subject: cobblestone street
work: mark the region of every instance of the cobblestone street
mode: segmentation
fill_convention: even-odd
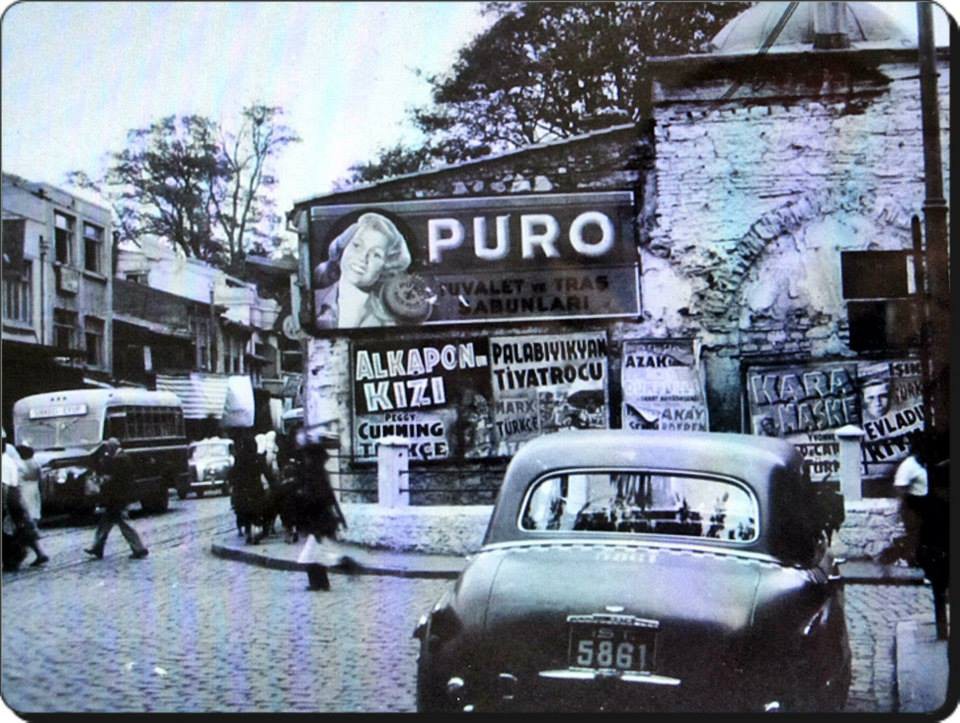
[[[410,636],[418,617],[428,609],[450,581],[368,576],[331,576],[332,590],[326,594],[307,591],[304,574],[271,570],[216,558],[209,553],[211,538],[232,528],[225,497],[173,503],[167,515],[141,517],[133,522],[152,551],[145,561],[129,561],[127,545],[114,530],[103,561],[86,560],[82,550],[93,536],[90,527],[44,530],[44,543],[53,558],[49,569],[4,575],[2,597],[2,694],[7,705],[21,712],[138,711],[304,712],[309,711],[413,711],[416,643]],[[929,589],[915,586],[850,585],[846,591],[846,606],[854,657],[854,673],[849,709],[860,713],[893,711],[896,701],[893,641],[896,620],[917,615],[933,615]]]

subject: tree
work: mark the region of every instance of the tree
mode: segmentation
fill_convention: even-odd
[[[407,149],[406,158],[412,163],[421,159],[451,163],[531,144],[573,136],[606,125],[641,120],[649,111],[644,102],[649,82],[647,57],[696,52],[730,19],[747,7],[750,3],[670,2],[487,3],[484,12],[496,18],[489,28],[462,49],[449,72],[427,78],[432,90],[432,105],[411,110],[412,121],[427,139],[420,148]],[[381,150],[377,161],[352,166],[354,182],[375,180],[374,173],[394,169],[388,156],[394,149]]]
[[[337,190],[342,189],[352,185],[376,181],[382,178],[397,176],[415,172],[420,170],[430,163],[432,156],[429,149],[425,146],[413,148],[397,142],[394,146],[379,149],[376,161],[355,163],[348,168],[351,174],[349,178],[337,180],[334,185]]]
[[[107,169],[98,179],[78,170],[67,175],[68,184],[96,191],[113,206],[118,241],[136,241],[146,234],[165,240],[185,254],[224,267],[238,268],[251,239],[275,245],[280,238],[274,231],[283,221],[273,210],[273,202],[268,191],[276,185],[276,179],[269,171],[269,163],[285,145],[300,140],[293,131],[278,122],[282,109],[255,103],[243,109],[239,131],[229,133],[211,120],[200,115],[167,116],[144,128],[129,130],[125,149],[107,154]]]
[[[274,212],[275,205],[271,196],[265,192],[275,187],[278,179],[270,173],[269,162],[286,146],[301,140],[293,130],[278,121],[283,112],[280,107],[254,103],[242,109],[240,130],[235,133],[224,133],[220,142],[219,165],[210,176],[211,196],[216,220],[224,236],[230,266],[235,268],[240,265],[249,245],[256,242],[260,248],[279,245],[280,237],[274,231],[283,219]]]

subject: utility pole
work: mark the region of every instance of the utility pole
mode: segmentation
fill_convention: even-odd
[[[926,423],[936,439],[944,441],[949,428],[950,398],[949,372],[950,338],[950,311],[947,220],[947,204],[943,194],[942,165],[936,59],[932,14],[932,3],[928,0],[917,1],[918,41],[924,162],[925,196],[923,205],[925,236],[925,259],[928,301],[923,323],[928,325],[930,401]]]

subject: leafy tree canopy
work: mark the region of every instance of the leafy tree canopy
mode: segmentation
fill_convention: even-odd
[[[451,163],[540,142],[573,136],[600,127],[640,120],[647,111],[643,103],[649,78],[647,57],[698,52],[724,24],[751,4],[744,2],[490,2],[483,11],[494,19],[489,28],[462,49],[450,71],[427,78],[432,90],[432,104],[411,110],[411,119],[427,140],[419,148],[399,145],[380,150],[376,161],[351,165],[348,183],[370,182],[399,173],[419,170],[437,162]]]
[[[166,241],[187,255],[227,268],[239,269],[246,250],[255,244],[259,250],[279,244],[282,219],[275,211],[271,191],[277,180],[270,172],[271,162],[286,145],[300,140],[297,134],[281,123],[282,108],[255,103],[243,108],[237,131],[226,130],[213,121],[200,115],[167,116],[145,127],[128,131],[126,148],[107,154],[106,170],[97,178],[78,170],[67,175],[68,184],[94,190],[112,204],[118,241],[137,241],[141,236],[152,235]]]

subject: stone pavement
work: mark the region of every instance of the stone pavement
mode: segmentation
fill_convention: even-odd
[[[944,715],[957,707],[955,697],[947,707],[949,672],[949,653],[947,640],[937,640],[935,623],[927,618],[900,621],[896,626],[896,643],[897,686],[900,712],[919,713],[939,712]]]
[[[841,565],[845,583],[846,613],[854,662],[854,672],[847,709],[851,712],[933,712],[944,707],[949,671],[946,642],[934,640],[932,595],[920,569],[895,565],[881,565],[868,560],[851,560]],[[377,549],[348,543],[323,541],[310,560],[327,565],[329,572],[408,577],[456,578],[466,563],[467,557]],[[217,536],[211,547],[213,555],[276,569],[306,571],[306,562],[297,561],[305,543],[285,544],[280,535],[268,537],[258,545],[247,545],[232,531]]]

